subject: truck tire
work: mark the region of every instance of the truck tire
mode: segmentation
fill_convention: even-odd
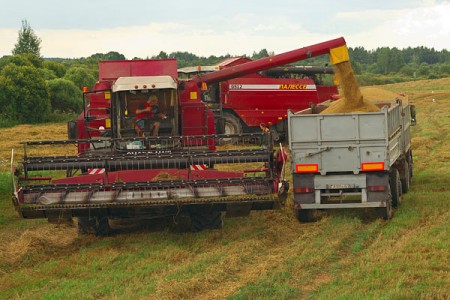
[[[78,232],[81,234],[94,234],[97,236],[106,236],[110,234],[110,228],[109,224],[108,219],[107,217],[78,217]]]
[[[393,214],[392,203],[392,198],[390,194],[392,193],[391,191],[386,200],[386,207],[377,207],[377,212],[380,217],[384,220],[389,220],[391,219]],[[390,186],[389,187],[390,189]]]
[[[393,169],[393,170],[390,175],[390,187],[392,199],[392,206],[394,207],[398,207],[401,203],[402,184],[401,183],[399,173],[397,169]]]
[[[301,222],[312,222],[315,220],[313,216],[314,210],[307,209],[309,210],[301,209],[297,209],[296,211],[296,215],[297,219]]]
[[[377,212],[381,218],[385,220],[389,220],[391,219],[393,214],[392,203],[392,199],[387,199],[386,207],[381,207],[377,208]]]
[[[404,178],[402,179],[401,180],[402,193],[404,194],[408,192],[410,185],[411,181],[409,163],[406,161],[404,165]]]

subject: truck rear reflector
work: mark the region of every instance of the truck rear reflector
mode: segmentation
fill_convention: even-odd
[[[318,171],[318,164],[296,164],[296,172],[299,173],[317,173]]]
[[[361,170],[364,171],[380,171],[384,170],[384,162],[369,162],[365,163],[362,163],[361,166]]]

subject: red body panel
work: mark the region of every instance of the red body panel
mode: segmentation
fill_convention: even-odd
[[[248,126],[258,126],[262,122],[270,125],[278,122],[286,118],[288,109],[305,109],[312,103],[317,104],[319,100],[316,86],[312,79],[289,79],[267,78],[240,78],[227,81],[222,85],[223,97],[223,109],[232,109],[242,120]]]
[[[120,77],[141,76],[153,76],[166,75],[177,79],[177,64],[176,59],[166,59],[164,60],[133,60],[111,61],[101,61],[99,64],[99,81],[107,81],[114,80]]]
[[[208,130],[214,128],[214,115],[202,102],[196,101],[194,102],[185,102],[181,108],[182,112],[182,135],[186,136],[195,135],[203,135],[212,134],[215,132]]]

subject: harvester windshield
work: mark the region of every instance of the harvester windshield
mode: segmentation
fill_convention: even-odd
[[[112,117],[112,135],[115,138],[132,137],[157,136],[174,136],[178,135],[177,131],[178,125],[177,88],[177,83],[171,76],[141,76],[139,77],[122,77],[118,78],[112,87],[112,98],[111,103]]]

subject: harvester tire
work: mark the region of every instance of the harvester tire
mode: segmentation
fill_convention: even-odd
[[[271,130],[272,140],[275,142],[279,142],[281,141],[281,137],[279,133],[275,130]]]
[[[78,232],[81,234],[94,234],[97,236],[106,236],[110,234],[110,228],[109,224],[108,219],[107,217],[79,217],[78,220]]]
[[[205,229],[221,229],[223,226],[223,222],[222,215],[221,211],[217,211],[212,208],[208,207],[200,207],[198,208],[193,208],[190,213],[192,225],[191,230],[193,232],[197,232],[201,231]]]
[[[243,132],[242,125],[238,117],[230,113],[225,113],[223,114],[224,126],[224,134],[240,134]],[[237,138],[222,138],[220,142],[222,143],[220,144],[236,144],[238,140]]]
[[[313,215],[314,211],[315,210],[307,209],[297,209],[296,211],[296,215],[297,219],[301,222],[312,222],[315,220]]]

